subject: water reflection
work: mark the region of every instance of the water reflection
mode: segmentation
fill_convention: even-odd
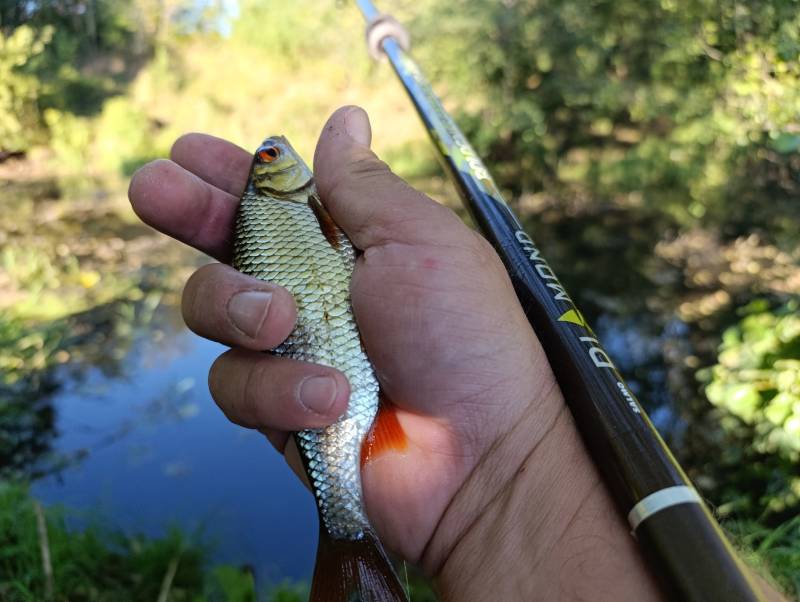
[[[252,566],[260,579],[305,578],[311,573],[317,528],[313,500],[261,435],[230,424],[211,400],[206,387],[206,369],[223,348],[173,325],[178,318],[175,307],[161,307],[150,329],[139,334],[113,375],[92,367],[78,379],[67,378],[58,396],[54,427],[58,435],[53,445],[60,455],[77,461],[35,482],[32,493],[47,503],[62,503],[79,511],[71,519],[76,526],[101,516],[122,529],[154,535],[163,534],[172,523],[214,545],[215,561]]]

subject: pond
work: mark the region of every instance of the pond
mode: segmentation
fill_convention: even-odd
[[[207,368],[223,348],[174,326],[179,309],[166,305],[146,329],[142,329],[121,363],[119,374],[109,376],[94,368],[79,381],[66,380],[60,392],[51,400],[55,408],[56,453],[76,460],[67,468],[36,481],[31,492],[45,503],[59,503],[84,512],[72,513],[76,526],[98,517],[128,532],[141,532],[153,536],[162,535],[166,527],[174,524],[212,546],[214,562],[251,567],[262,581],[275,582],[288,578],[298,580],[307,578],[313,566],[317,529],[316,511],[312,498],[261,434],[232,425],[212,402],[206,383]]]

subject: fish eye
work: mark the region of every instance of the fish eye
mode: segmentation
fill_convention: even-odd
[[[280,151],[276,146],[271,146],[266,148],[259,151],[258,156],[261,160],[268,163],[273,161],[280,156]]]

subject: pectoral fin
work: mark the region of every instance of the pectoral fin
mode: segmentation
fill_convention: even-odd
[[[396,408],[385,396],[381,391],[379,409],[371,429],[365,438],[361,450],[361,463],[362,469],[364,465],[388,451],[405,451],[408,446],[408,440],[398,420]]]

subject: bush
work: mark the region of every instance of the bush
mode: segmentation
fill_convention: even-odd
[[[24,25],[17,28],[9,35],[4,35],[0,30],[0,151],[24,151],[29,149],[34,143],[43,139],[42,119],[37,102],[43,87],[41,81],[31,71],[31,63],[37,56],[41,55],[53,34],[53,27],[46,27],[38,31]]]
[[[151,160],[167,154],[168,149],[157,148],[154,142],[155,134],[148,116],[127,97],[121,96],[106,101],[96,126],[96,136],[93,150],[97,157],[97,163],[108,171],[131,175],[138,167]]]
[[[744,309],[745,316],[739,323],[725,331],[719,351],[718,363],[702,375],[709,383],[705,390],[711,403],[726,410],[754,431],[753,448],[760,453],[777,453],[796,463],[800,458],[800,319],[797,302],[793,301],[773,311],[764,302],[756,301]]]
[[[446,96],[454,102],[469,136],[489,160],[500,184],[515,195],[545,191],[549,194],[588,202],[645,205],[672,215],[685,225],[705,221],[722,226],[731,237],[761,227],[772,236],[790,230],[800,217],[797,202],[800,159],[794,150],[800,143],[800,12],[792,0],[779,0],[758,4],[720,4],[703,0],[676,2],[659,0],[543,3],[533,0],[461,4],[429,0],[430,11],[419,10],[414,28],[418,52],[433,81],[447,82]],[[768,189],[769,207],[763,204]]]

